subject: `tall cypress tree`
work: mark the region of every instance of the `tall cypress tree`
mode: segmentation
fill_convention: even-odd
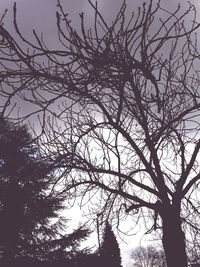
[[[59,219],[58,212],[64,208],[64,195],[60,194],[56,194],[53,188],[56,178],[54,171],[47,159],[43,157],[39,148],[34,141],[28,131],[26,126],[20,126],[9,122],[2,118],[0,120],[0,246],[6,266],[11,266],[16,258],[24,257],[29,257],[48,260],[54,260],[65,257],[65,250],[66,246],[75,247],[80,240],[85,238],[88,234],[87,230],[80,228],[75,232],[69,236],[63,236],[58,232],[65,225],[63,221]],[[57,222],[52,226],[51,219],[56,218]]]
[[[103,238],[101,245],[100,252],[100,256],[104,265],[104,266],[115,267],[121,267],[121,260],[120,249],[116,238],[109,223],[107,221],[105,227],[104,231]]]

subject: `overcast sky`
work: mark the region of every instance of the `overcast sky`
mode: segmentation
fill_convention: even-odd
[[[51,45],[55,44],[56,32],[56,6],[57,0],[0,0],[0,16],[7,7],[8,11],[6,18],[5,23],[7,29],[12,32],[13,27],[12,22],[12,8],[15,1],[17,4],[17,19],[21,30],[26,37],[32,35],[32,29],[36,29],[38,33],[44,33],[46,42],[47,41],[51,47]],[[87,0],[62,0],[63,5],[67,13],[69,13],[70,18],[72,21],[74,26],[78,28],[80,24],[80,18],[78,14],[84,11],[87,21],[92,22],[93,18],[93,14],[92,9]],[[112,20],[122,4],[124,0],[97,0],[98,4],[104,16],[108,21]],[[127,0],[128,12],[134,10],[144,2],[141,0]],[[162,0],[162,5],[167,9],[174,9],[178,4],[180,0]],[[190,0],[195,6],[200,15],[200,0]],[[181,7],[184,9],[188,7],[188,0],[181,0]],[[147,3],[150,0],[146,0]],[[94,2],[96,0],[91,0]]]
[[[17,15],[19,24],[22,29],[24,34],[28,36],[32,34],[31,32],[33,28],[42,33],[42,32],[47,36],[47,40],[53,40],[56,33],[56,17],[55,13],[56,9],[56,0],[16,0],[17,6]],[[63,4],[67,13],[69,13],[72,21],[77,28],[79,24],[79,18],[78,13],[82,12],[82,11],[86,14],[88,21],[92,20],[92,10],[87,1],[88,0],[62,0]],[[104,15],[108,20],[112,20],[117,12],[123,1],[124,0],[98,0],[98,4]],[[14,2],[14,0],[0,0],[0,16],[7,7],[8,11],[5,23],[6,28],[12,32],[13,27],[12,24],[12,9]],[[178,5],[179,1],[177,0],[162,0],[163,6],[167,9],[173,9]],[[142,0],[127,0],[128,9],[129,11],[134,10],[137,6],[143,2]],[[190,0],[196,7],[198,13],[200,18],[200,0]],[[181,0],[181,7],[184,9],[188,7],[188,0]],[[133,237],[133,240],[137,241],[136,237]],[[134,246],[134,242],[132,242],[131,246]],[[150,0],[146,0],[147,2]]]
[[[18,18],[23,26],[24,30],[28,31],[32,28],[37,28],[49,34],[53,34],[55,30],[55,20],[56,0],[0,0],[0,9],[1,13],[6,8],[8,8],[9,12],[12,12],[12,7],[15,1],[16,1],[18,9]],[[87,0],[62,0],[63,4],[67,13],[69,13],[71,18],[73,22],[78,22],[79,18],[78,13],[82,12],[82,11],[86,14],[88,18],[92,17],[92,10],[89,5]],[[98,4],[102,11],[105,17],[110,18],[114,17],[117,11],[123,2],[123,0],[98,0]],[[172,9],[179,4],[179,0],[162,0],[162,4],[165,8]],[[144,1],[141,0],[127,0],[128,10],[134,9]],[[200,0],[191,0],[198,10],[200,10]],[[187,0],[181,0],[181,4],[182,8],[185,8],[189,5]],[[8,18],[7,17],[7,21],[9,21],[9,24],[12,23],[12,19]],[[146,0],[147,2],[150,0]]]

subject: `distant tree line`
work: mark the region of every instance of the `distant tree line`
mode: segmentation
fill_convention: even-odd
[[[167,266],[166,261],[165,254],[163,250],[161,249],[157,249],[156,247],[149,245],[150,246],[142,247],[144,246],[139,246],[132,250],[131,254],[131,258],[133,262],[133,266],[136,267],[165,267]]]

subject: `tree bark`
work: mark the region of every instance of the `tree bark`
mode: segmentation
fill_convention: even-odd
[[[164,210],[161,216],[163,221],[163,235],[162,240],[166,258],[167,263],[167,267],[175,267],[179,266],[183,267],[187,267],[187,258],[186,249],[185,236],[183,231],[182,230],[182,224],[180,216],[180,210],[171,206],[171,207]]]

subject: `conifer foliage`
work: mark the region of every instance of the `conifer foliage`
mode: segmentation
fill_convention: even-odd
[[[104,264],[103,266],[116,267],[121,267],[121,260],[120,249],[118,243],[110,225],[107,221],[105,227],[104,231],[103,238],[100,251],[100,255],[102,260]]]
[[[0,249],[3,261],[9,266],[18,258],[26,257],[46,261],[54,261],[67,258],[65,247],[71,248],[71,254],[76,254],[76,249],[80,241],[86,238],[88,231],[82,226],[73,233],[69,235],[61,234],[66,226],[65,221],[59,217],[58,212],[64,208],[64,204],[65,196],[61,194],[58,195],[54,188],[56,176],[50,162],[43,156],[38,146],[30,135],[26,126],[20,126],[9,122],[2,118],[0,120],[0,219]],[[56,222],[52,223],[53,217]]]

